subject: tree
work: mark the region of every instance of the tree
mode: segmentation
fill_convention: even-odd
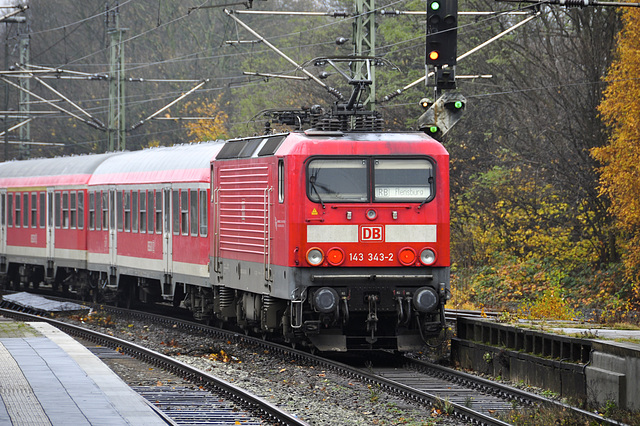
[[[543,8],[541,17],[527,25],[527,30],[518,30],[483,52],[460,63],[459,74],[492,74],[493,78],[485,82],[460,82],[460,88],[470,101],[464,118],[447,137],[446,145],[452,155],[452,175],[454,198],[473,187],[475,179],[496,165],[509,170],[519,170],[516,184],[525,189],[527,181],[554,194],[558,210],[564,211],[562,225],[570,232],[567,244],[582,244],[582,240],[589,240],[592,247],[590,262],[604,264],[615,260],[616,255],[609,242],[611,229],[604,199],[598,196],[596,169],[598,164],[589,154],[591,148],[602,145],[606,132],[596,113],[602,90],[600,82],[610,62],[618,23],[615,11],[599,8],[579,9]],[[474,33],[472,39],[486,40],[489,30],[494,33],[507,27],[513,18],[487,21],[483,34]],[[534,208],[531,219],[544,229],[553,229],[556,225],[554,217],[538,213]],[[497,195],[505,203],[519,203],[518,192],[505,191]],[[464,44],[468,38],[461,33],[461,52],[468,50]],[[485,9],[490,5],[474,4],[476,9]],[[500,224],[500,217],[486,218]],[[455,222],[452,226],[453,235],[458,231]]]
[[[593,156],[602,163],[601,172],[601,193],[611,200],[610,210],[624,235],[622,239],[623,253],[623,260],[626,267],[627,277],[633,282],[633,296],[635,304],[640,304],[640,221],[640,101],[640,80],[637,73],[640,68],[640,51],[637,44],[640,39],[640,9],[628,8],[623,11],[623,27],[618,37],[617,57],[610,68],[607,75],[608,86],[605,92],[605,97],[599,108],[603,118],[611,130],[611,136],[607,145],[592,149]]]
[[[193,114],[197,116],[198,120],[187,120],[184,125],[187,129],[188,135],[192,138],[192,142],[196,142],[223,139],[227,137],[227,131],[226,124],[228,120],[228,116],[226,112],[220,109],[219,105],[222,94],[219,94],[215,100],[210,102],[204,101],[199,104],[194,101],[186,102],[183,108],[186,114]]]

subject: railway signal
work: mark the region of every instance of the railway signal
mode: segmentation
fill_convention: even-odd
[[[419,104],[426,110],[418,119],[418,129],[437,139],[438,139],[446,134],[461,118],[466,104],[466,98],[459,93],[447,92],[434,102],[427,99],[422,99]]]
[[[458,4],[457,0],[428,0],[427,7],[426,43],[427,49],[427,65],[437,66],[439,67],[445,65],[452,67],[456,65],[457,39],[457,18]]]
[[[438,90],[449,89],[455,89],[455,69],[457,53],[457,26],[458,0],[427,0],[426,50],[426,67],[435,67],[436,87]]]

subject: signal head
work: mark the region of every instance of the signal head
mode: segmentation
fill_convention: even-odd
[[[422,108],[427,109],[434,103],[428,98],[422,98],[419,102],[419,104]]]

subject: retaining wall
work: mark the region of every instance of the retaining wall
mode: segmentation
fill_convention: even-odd
[[[515,327],[486,320],[459,318],[457,325],[457,336],[452,339],[452,361],[462,367],[505,379],[550,390],[562,396],[602,405],[611,400],[623,409],[640,410],[640,345],[570,337]]]

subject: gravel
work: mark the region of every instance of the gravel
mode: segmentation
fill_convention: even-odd
[[[289,412],[313,425],[454,425],[461,424],[442,413],[404,401],[374,386],[344,377],[311,365],[303,365],[294,360],[285,360],[262,349],[245,343],[237,343],[201,335],[195,335],[173,327],[143,323],[137,320],[124,321],[96,312],[88,318],[81,318],[84,325],[169,355],[260,396],[275,405],[286,408]],[[177,384],[183,383],[180,379],[168,373],[132,363],[112,367],[129,385],[138,386]],[[79,319],[71,317],[67,320],[75,321]]]

